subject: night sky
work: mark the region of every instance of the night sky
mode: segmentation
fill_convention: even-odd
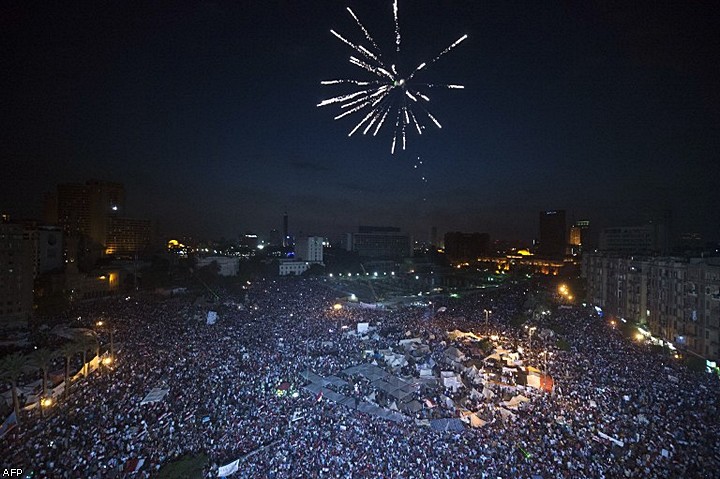
[[[720,238],[720,22],[714,2],[617,2],[551,2],[400,0],[400,25],[403,42],[397,65],[408,69],[432,57],[463,34],[470,38],[419,76],[418,80],[465,84],[466,90],[433,90],[431,106],[444,128],[409,136],[408,151],[390,156],[391,130],[385,127],[378,136],[346,136],[361,116],[333,120],[339,108],[315,106],[323,99],[352,90],[319,84],[322,79],[373,77],[346,62],[353,51],[329,34],[331,28],[360,43],[364,37],[344,8],[350,5],[390,58],[394,58],[392,1],[243,1],[231,2],[3,2],[0,13],[2,112],[0,119],[2,167],[0,209],[20,218],[42,216],[42,197],[59,183],[97,178],[125,183],[128,216],[157,219],[162,233],[234,237],[247,230],[262,233],[280,227],[283,211],[289,213],[291,233],[331,235],[356,229],[359,224],[400,226],[425,240],[430,229],[489,232],[493,238],[529,239],[537,235],[538,210],[567,209],[568,220],[589,219],[594,227],[639,224],[672,209],[674,232],[699,231],[707,240]]]

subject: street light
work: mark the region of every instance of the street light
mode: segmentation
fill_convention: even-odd
[[[486,326],[488,326],[489,320],[489,315],[492,314],[492,310],[484,309],[485,316],[485,320]]]
[[[41,417],[45,418],[44,417],[44,412],[45,408],[50,407],[52,404],[52,399],[48,397],[44,397],[40,399],[40,409]]]
[[[104,321],[101,320],[96,322],[96,326],[97,326],[105,330],[109,333],[110,345],[110,349],[109,351],[111,362],[114,360],[114,340],[113,336],[115,331],[113,327],[107,326]]]

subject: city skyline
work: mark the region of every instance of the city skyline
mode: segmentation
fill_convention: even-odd
[[[99,179],[126,185],[128,215],[157,220],[160,231],[219,237],[280,229],[282,214],[288,211],[292,231],[328,235],[357,230],[359,224],[399,226],[413,235],[429,235],[429,229],[488,232],[494,238],[527,240],[538,236],[537,211],[565,208],[568,223],[587,218],[596,227],[642,224],[671,210],[675,234],[699,231],[707,241],[720,238],[717,219],[718,189],[712,187],[718,154],[719,100],[715,34],[718,16],[709,6],[628,6],[529,4],[521,8],[505,3],[479,5],[473,2],[400,2],[400,26],[403,30],[403,60],[412,64],[435,54],[462,33],[469,36],[461,47],[424,72],[427,80],[465,84],[465,90],[433,94],[433,107],[444,128],[410,139],[407,152],[390,155],[387,135],[346,137],[354,122],[332,121],[335,113],[314,106],[329,94],[319,81],[359,75],[345,60],[352,52],[330,35],[331,27],[358,41],[363,40],[344,8],[350,5],[379,42],[392,42],[391,1],[347,2],[318,1],[299,4],[285,2],[156,4],[137,7],[89,5],[72,11],[59,5],[37,10],[22,3],[12,6],[1,22],[12,47],[2,54],[11,72],[3,81],[7,107],[3,120],[2,152],[7,178],[0,194],[0,210],[15,217],[42,217],[43,195],[62,183]]]

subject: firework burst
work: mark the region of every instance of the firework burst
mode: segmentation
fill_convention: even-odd
[[[390,154],[394,154],[398,146],[405,151],[407,140],[407,132],[413,130],[421,135],[427,123],[432,122],[438,129],[443,127],[429,109],[430,98],[426,92],[432,88],[463,89],[463,85],[451,84],[417,83],[413,80],[418,73],[430,66],[465,40],[468,35],[464,35],[442,51],[430,61],[421,63],[406,76],[399,73],[395,64],[388,63],[373,37],[352,10],[348,7],[347,9],[364,36],[368,46],[352,42],[334,30],[330,32],[355,52],[348,60],[351,64],[372,75],[371,80],[341,79],[322,81],[321,85],[351,85],[358,88],[353,92],[336,96],[323,101],[316,106],[339,105],[341,112],[333,119],[337,120],[357,113],[361,118],[350,131],[348,137],[359,131],[375,136],[386,122],[394,127]],[[399,54],[401,45],[401,37],[398,16],[398,0],[393,0],[393,15],[395,31],[395,50]]]

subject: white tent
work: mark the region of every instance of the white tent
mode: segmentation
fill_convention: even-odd
[[[484,426],[487,422],[478,417],[477,414],[472,412],[468,410],[460,410],[460,419],[464,422],[471,425],[471,427],[476,428]]]
[[[514,418],[515,416],[515,414],[508,410],[503,408],[500,408],[499,410],[504,421],[505,420],[509,418]]]
[[[442,382],[444,387],[453,389],[454,392],[461,387],[465,387],[459,375],[456,373],[449,371],[442,371],[441,374]]]
[[[522,395],[517,395],[510,400],[503,403],[505,406],[511,409],[517,409],[520,404],[524,402],[529,402],[528,398]]]
[[[465,360],[465,356],[461,351],[454,347],[448,347],[444,352],[446,356],[455,361],[463,361]]]

